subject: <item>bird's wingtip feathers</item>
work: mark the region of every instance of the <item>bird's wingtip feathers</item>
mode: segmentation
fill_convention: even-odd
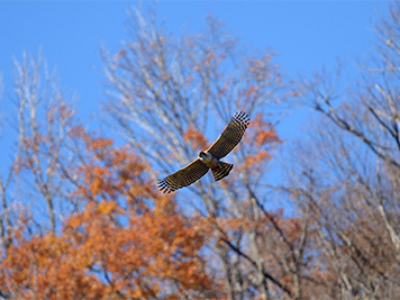
[[[168,194],[174,191],[175,191],[168,183],[164,178],[163,180],[159,180],[158,183],[158,187],[160,191],[164,193],[168,193]]]
[[[242,111],[238,111],[238,113],[237,111],[234,117],[235,120],[239,121],[244,124],[246,128],[247,128],[247,127],[250,123],[250,119],[247,113]]]

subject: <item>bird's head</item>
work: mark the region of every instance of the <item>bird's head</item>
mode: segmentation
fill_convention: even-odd
[[[199,154],[199,158],[202,159],[206,158],[207,156],[205,152],[201,151]]]

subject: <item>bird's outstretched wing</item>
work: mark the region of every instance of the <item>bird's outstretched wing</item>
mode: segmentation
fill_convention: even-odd
[[[182,188],[191,184],[198,180],[208,172],[209,168],[203,163],[198,159],[197,159],[180,170],[170,175],[164,179],[158,182],[158,187],[161,191],[165,193],[169,193]]]
[[[212,154],[219,159],[224,157],[231,152],[234,148],[241,140],[249,124],[249,119],[245,112],[236,113],[220,136],[218,138],[210,147],[207,151]]]

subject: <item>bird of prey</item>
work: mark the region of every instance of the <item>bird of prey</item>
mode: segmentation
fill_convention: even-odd
[[[168,176],[164,179],[158,182],[158,188],[165,193],[169,193],[187,186],[198,180],[206,174],[210,168],[216,182],[227,176],[234,166],[231,164],[220,161],[220,159],[224,157],[232,151],[242,138],[249,124],[249,117],[243,112],[239,112],[232,118],[226,128],[214,143],[206,150],[200,152],[198,158],[180,170]]]

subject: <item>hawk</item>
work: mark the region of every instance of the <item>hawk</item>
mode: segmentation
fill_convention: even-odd
[[[158,182],[158,188],[165,193],[169,193],[187,186],[198,180],[206,174],[210,168],[216,182],[227,176],[234,166],[231,164],[220,161],[220,159],[224,157],[231,152],[234,148],[241,140],[249,124],[249,118],[245,112],[238,112],[230,121],[226,128],[214,143],[206,150],[199,153],[199,157],[191,163],[180,170],[168,176],[164,179]]]

